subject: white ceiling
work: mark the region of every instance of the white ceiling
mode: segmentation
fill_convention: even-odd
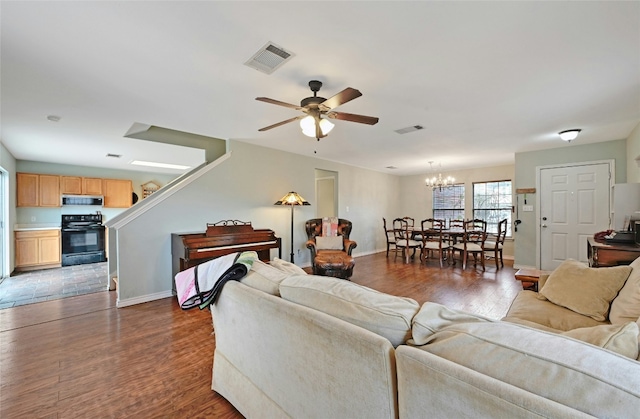
[[[442,165],[443,171],[514,163],[514,153],[627,138],[640,119],[640,2],[505,2],[330,2],[306,1],[212,2],[200,1],[72,2],[0,2],[1,35],[1,140],[17,159],[135,170],[128,162],[137,159],[197,165],[204,155],[197,150],[122,137],[135,122],[212,137],[233,139],[400,175],[428,173],[430,160]],[[320,96],[329,97],[347,87],[359,89],[364,95],[336,109],[340,111],[380,117],[377,126],[338,121],[330,135],[320,141],[303,136],[296,122],[261,133],[257,129],[299,115],[296,110],[255,101],[259,95],[295,104],[311,94],[307,84],[314,78],[324,83]],[[295,57],[269,76],[242,64],[269,41],[295,53]],[[579,127],[583,133],[569,145],[556,136],[560,130]],[[425,129],[400,136],[393,130],[421,124]],[[47,115],[61,116],[59,123],[47,121]],[[107,158],[107,153],[122,154],[121,159]]]

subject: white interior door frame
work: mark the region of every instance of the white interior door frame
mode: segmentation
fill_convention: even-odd
[[[615,159],[608,159],[606,160],[602,160],[559,164],[540,166],[536,166],[536,190],[538,194],[536,201],[536,253],[536,265],[539,270],[541,266],[541,222],[540,218],[541,208],[541,186],[541,171],[547,169],[551,169],[575,167],[589,165],[608,164],[611,175],[609,178],[609,188],[611,189],[615,183]],[[609,194],[609,218],[612,206],[612,194]]]

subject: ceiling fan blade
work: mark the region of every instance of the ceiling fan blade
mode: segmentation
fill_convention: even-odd
[[[304,118],[307,115],[302,115],[300,116],[291,118],[277,123],[260,129],[258,131],[262,132],[263,131],[269,130],[294,121]]]
[[[327,111],[350,101],[363,95],[362,93],[356,89],[355,89],[349,87],[347,88],[321,103],[318,107],[323,111]]]
[[[362,115],[340,112],[330,112],[326,114],[328,118],[342,120],[360,123],[374,125],[379,121],[379,117],[373,117]]]
[[[256,100],[285,107],[294,109],[299,110],[303,109],[303,108],[297,105],[295,105],[276,100],[264,97],[257,97]]]

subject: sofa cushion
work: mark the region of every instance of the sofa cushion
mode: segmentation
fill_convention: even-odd
[[[316,239],[316,248],[320,250],[343,250],[343,236],[327,236],[329,237],[321,236],[316,236],[315,241]]]
[[[293,263],[285,261],[277,257],[269,263],[274,267],[282,271],[290,274],[301,275],[305,275],[307,274],[304,270]]]
[[[610,350],[624,356],[634,359],[638,358],[638,326],[633,321],[623,325],[612,325],[606,324],[575,329],[565,332],[525,320],[515,319],[507,319],[506,321],[535,329],[570,337],[603,348]],[[414,318],[412,322],[412,340],[409,344],[423,345],[428,342],[433,334],[449,326],[460,323],[481,322],[492,322],[493,320],[480,316],[448,308],[439,304],[427,302],[422,306],[420,311]]]
[[[640,317],[640,257],[628,265],[633,269],[617,297],[612,302],[609,316],[610,322],[616,324],[625,323],[631,321],[637,321]]]
[[[421,349],[465,367],[559,403],[572,407],[588,414],[600,417],[625,417],[640,408],[640,363],[591,345],[586,345],[573,339],[504,322],[470,322],[452,324],[437,331]]]
[[[576,329],[561,333],[566,336],[604,348],[635,360],[638,356],[638,325],[634,322],[629,322],[625,324],[603,325]]]
[[[552,302],[599,321],[604,321],[608,315],[610,304],[624,284],[631,271],[630,266],[621,266],[602,268],[590,268],[577,261],[569,259],[565,261],[551,273],[546,282],[539,292],[543,296]]]
[[[481,322],[487,322],[494,321],[488,318],[452,309],[437,303],[425,302],[412,320],[412,339],[411,344],[418,345],[422,345],[426,344],[432,335],[439,330],[445,327],[458,323]]]
[[[519,292],[510,307],[506,317],[501,320],[521,319],[542,325],[560,331],[565,331],[578,328],[595,326],[603,324],[610,324],[607,322],[600,322],[588,317],[546,300],[542,300],[538,298],[538,293],[531,291],[524,290]]]
[[[388,295],[366,287],[341,279],[330,277],[310,275],[287,277],[280,285],[280,295],[285,299],[326,313],[371,331],[386,338],[396,347],[411,337],[411,320],[419,309],[419,304],[413,299]]]
[[[279,286],[282,281],[291,274],[278,269],[259,260],[255,260],[248,274],[239,281],[251,287],[276,296],[280,295],[279,290]]]

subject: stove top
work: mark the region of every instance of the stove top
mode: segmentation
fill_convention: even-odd
[[[102,214],[63,214],[61,220],[61,226],[80,225],[102,225]]]

